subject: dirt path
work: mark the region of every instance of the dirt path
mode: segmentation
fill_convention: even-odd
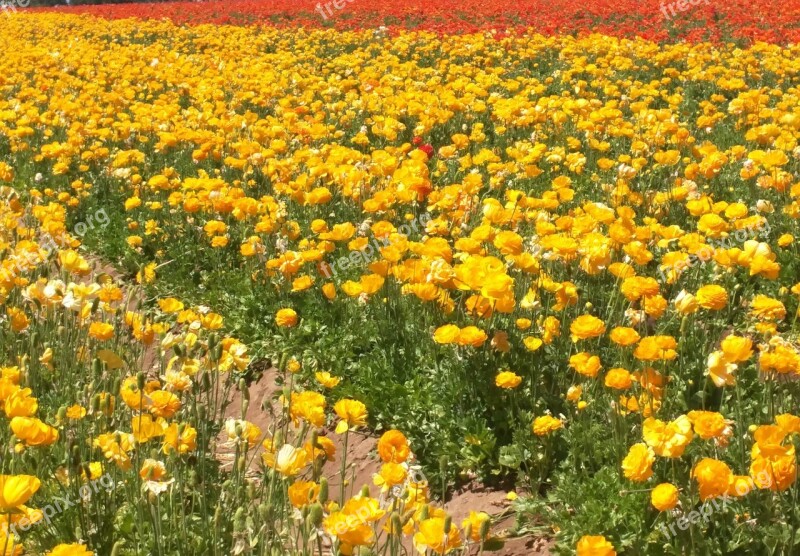
[[[472,511],[484,511],[493,517],[492,534],[505,537],[514,523],[515,517],[504,491],[488,489],[471,485],[462,490],[455,492],[444,508],[453,516],[453,522],[459,524]],[[273,421],[272,416],[281,412],[279,398],[282,388],[277,382],[279,375],[275,368],[267,368],[249,388],[250,403],[244,418],[266,432]],[[372,476],[380,470],[380,461],[375,452],[377,437],[371,434],[351,433],[347,450],[349,466],[348,477],[354,477],[352,483],[358,487],[365,484],[372,485]],[[491,553],[501,556],[549,555],[552,542],[547,539],[528,536],[516,538],[508,538],[502,550]],[[338,492],[339,463],[327,463],[324,469],[325,476],[329,477],[331,492]],[[241,392],[235,391],[226,412],[226,418],[241,418]],[[337,445],[337,454],[341,454],[343,447],[339,436],[330,431],[326,433]],[[262,448],[258,446],[258,451],[251,464],[253,471],[258,467]],[[230,451],[221,450],[221,459],[231,461]],[[221,437],[220,446],[225,443]]]

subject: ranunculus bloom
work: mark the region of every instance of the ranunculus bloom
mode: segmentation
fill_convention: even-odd
[[[37,477],[29,475],[0,475],[0,512],[5,513],[16,510],[20,506],[24,504],[37,492],[41,485],[41,481]]]
[[[53,548],[53,550],[47,553],[47,556],[93,556],[94,552],[85,547],[85,545],[78,543],[73,543],[71,544],[60,544]]]
[[[295,424],[299,419],[303,419],[312,425],[319,427],[323,425],[325,420],[324,408],[326,403],[324,396],[316,392],[310,391],[305,391],[297,393],[292,393],[289,404],[289,413]]]
[[[753,343],[749,338],[732,335],[728,335],[721,343],[721,347],[722,351],[725,355],[726,360],[730,362],[737,363],[745,361],[751,357],[753,353],[752,349]]]
[[[621,368],[615,368],[608,371],[606,375],[604,383],[606,387],[621,390],[629,389],[633,384],[631,373],[625,369]]]
[[[640,340],[640,336],[635,329],[628,327],[617,327],[612,329],[609,335],[611,341],[621,346],[629,346],[634,344]]]
[[[383,462],[403,463],[407,460],[411,453],[407,438],[400,431],[392,429],[384,433],[378,441],[377,449],[380,457]]]
[[[700,288],[696,295],[697,303],[703,308],[711,310],[721,310],[727,305],[728,299],[727,291],[719,285],[708,285]]]
[[[655,460],[655,455],[652,449],[642,442],[632,445],[622,463],[623,473],[626,478],[635,482],[643,482],[650,478],[653,473],[652,466]]]
[[[445,554],[461,546],[461,538],[459,529],[453,525],[448,534],[444,534],[445,526],[445,519],[442,517],[434,517],[422,521],[419,525],[419,532],[414,535],[414,544],[418,551],[424,554],[427,550],[431,550],[436,554]]]
[[[336,428],[336,432],[340,434],[351,428],[362,426],[366,425],[367,413],[366,406],[360,401],[349,399],[344,399],[337,402],[334,406],[334,411],[342,420]]]
[[[277,311],[275,319],[276,324],[280,327],[292,327],[296,325],[298,321],[298,317],[296,312],[290,308],[284,308]]]
[[[616,552],[612,544],[602,536],[590,536],[588,535],[581,537],[577,544],[576,550],[577,556],[616,556]]]
[[[512,389],[517,387],[522,382],[522,378],[514,373],[510,371],[504,371],[499,373],[495,378],[495,382],[496,386],[505,389]]]
[[[676,458],[681,456],[693,437],[692,426],[687,416],[683,415],[673,421],[666,423],[652,417],[647,418],[643,424],[643,436],[646,443],[660,457]]]
[[[580,352],[570,357],[569,363],[572,368],[582,375],[592,378],[596,377],[599,371],[602,367],[599,357],[586,352]]]
[[[570,326],[570,331],[573,342],[580,340],[598,337],[605,333],[606,329],[605,323],[600,319],[591,315],[582,315],[575,319]]]
[[[671,483],[661,483],[655,487],[651,493],[651,503],[653,507],[660,511],[667,511],[675,508],[679,500],[679,493],[677,488]]]
[[[700,499],[703,501],[720,496],[725,495],[728,491],[729,486],[733,477],[732,472],[728,465],[723,462],[710,458],[704,458],[697,463],[692,472],[692,477],[698,482]]]
[[[549,415],[545,415],[536,418],[533,423],[532,428],[533,432],[538,436],[543,436],[560,429],[563,427],[563,422],[560,420]]]

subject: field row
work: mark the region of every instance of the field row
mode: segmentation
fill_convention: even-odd
[[[445,0],[429,3],[400,0],[387,0],[377,3],[364,0],[280,0],[269,2],[234,0],[229,1],[149,3],[146,7],[134,4],[57,7],[59,13],[84,13],[109,18],[145,17],[155,19],[167,18],[177,23],[199,24],[206,23],[247,25],[264,24],[274,27],[326,28],[331,27],[342,30],[374,29],[383,26],[395,30],[427,30],[448,34],[493,30],[499,33],[529,31],[550,35],[600,33],[606,35],[632,38],[637,36],[656,41],[773,42],[782,43],[797,42],[800,37],[800,1],[759,0],[756,6],[749,0],[675,0],[656,2],[593,0],[578,2],[571,0],[538,1],[534,0],[513,1]]]

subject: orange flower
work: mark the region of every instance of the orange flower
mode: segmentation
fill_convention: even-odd
[[[315,502],[319,493],[319,486],[317,483],[309,481],[297,481],[288,487],[288,496],[291,503],[294,507],[299,509]]]
[[[532,425],[533,432],[538,436],[543,436],[563,428],[563,422],[559,419],[553,417],[549,415],[545,415],[536,418]]]
[[[651,493],[651,503],[653,507],[660,511],[668,511],[674,509],[679,500],[679,493],[677,488],[671,483],[661,483],[655,487]]]
[[[580,340],[598,337],[605,333],[606,329],[605,323],[600,319],[591,315],[582,315],[574,320],[570,326],[571,337],[574,343]]]
[[[630,388],[633,382],[630,372],[622,368],[616,368],[609,370],[605,378],[605,386],[613,389],[624,390]]]
[[[488,338],[486,332],[474,326],[468,326],[460,330],[457,340],[457,343],[462,346],[480,347]]]
[[[659,420],[652,417],[647,418],[643,424],[643,436],[646,443],[654,450],[655,454],[661,457],[677,458],[681,456],[693,437],[692,426],[687,416],[683,415],[668,423]]]
[[[717,439],[726,437],[732,435],[732,430],[730,427],[730,422],[725,420],[723,416],[717,412],[695,410],[688,412],[687,417],[692,423],[695,433],[703,439]]]
[[[114,329],[113,325],[107,323],[97,322],[93,322],[89,328],[89,336],[97,340],[103,341],[112,339],[114,335]]]
[[[643,443],[638,443],[631,446],[627,455],[623,460],[622,465],[624,476],[628,479],[635,482],[644,482],[651,477],[653,473],[652,466],[655,460],[655,455],[652,449]]]
[[[497,387],[505,389],[512,389],[517,387],[522,381],[522,377],[510,371],[504,371],[499,373],[495,378],[495,383]]]
[[[677,356],[676,347],[677,349],[677,341],[671,336],[658,335],[660,336],[649,336],[642,339],[639,343],[634,351],[633,355],[638,359],[646,361],[671,360]]]
[[[282,327],[294,327],[298,322],[298,318],[297,314],[293,309],[289,308],[284,308],[277,311],[275,319],[277,326]]]
[[[404,435],[400,431],[392,429],[384,433],[380,438],[377,445],[378,454],[383,462],[387,462],[402,463],[406,461],[411,453],[408,441]]]
[[[692,472],[692,477],[698,482],[700,499],[703,501],[720,496],[726,495],[733,478],[732,470],[723,462],[710,458],[704,458],[697,463]]]
[[[461,536],[458,528],[451,526],[449,532],[445,534],[445,518],[441,517],[434,517],[422,521],[419,525],[419,531],[414,536],[414,545],[420,553],[425,553],[429,550],[437,554],[443,555],[461,546]]]
[[[711,310],[721,310],[727,305],[728,299],[728,295],[725,289],[718,285],[708,285],[700,288],[696,295],[697,303],[703,308]]]
[[[579,540],[576,548],[577,556],[616,556],[616,552],[612,544],[602,536],[593,536],[585,535]]]
[[[582,375],[592,378],[596,377],[599,371],[602,367],[599,357],[586,352],[580,352],[570,357],[569,363],[572,368]]]
[[[627,327],[617,327],[612,329],[609,335],[611,341],[621,346],[629,346],[638,342],[641,338],[635,329]]]
[[[343,420],[336,426],[336,431],[339,435],[349,429],[366,425],[367,413],[366,406],[360,401],[348,399],[344,399],[337,402],[334,406],[334,412]]]

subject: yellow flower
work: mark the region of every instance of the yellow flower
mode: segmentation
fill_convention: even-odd
[[[317,483],[310,481],[296,481],[288,487],[288,496],[291,503],[294,507],[298,509],[313,503],[316,502],[319,492],[319,486]]]
[[[296,358],[292,358],[287,362],[286,369],[291,373],[296,373],[300,371],[302,367],[300,362],[295,359]]]
[[[523,339],[523,343],[526,349],[531,352],[537,351],[544,343],[542,339],[532,336],[528,336]]]
[[[139,472],[139,476],[144,480],[151,481],[159,481],[165,478],[167,474],[166,468],[163,462],[153,459],[147,458],[149,459],[145,459]]]
[[[349,429],[366,425],[367,413],[366,406],[360,401],[348,399],[344,399],[337,402],[334,406],[334,412],[343,420],[336,426],[336,432],[340,434]]]
[[[678,504],[679,498],[679,493],[677,488],[673,485],[669,483],[661,483],[655,487],[651,493],[651,503],[653,507],[660,511],[665,511],[672,510]]]
[[[196,450],[196,443],[197,433],[196,429],[187,424],[181,424],[173,423],[165,430],[164,437],[164,441],[162,449],[164,453],[169,453],[176,450],[179,454],[184,454]]]
[[[652,449],[643,443],[638,443],[631,446],[627,455],[623,460],[622,465],[624,476],[628,479],[635,482],[643,482],[650,478],[653,473],[652,466],[655,460],[655,455]]]
[[[83,418],[86,414],[86,410],[82,405],[76,404],[69,407],[66,412],[66,417],[73,420],[79,420]]]
[[[735,383],[734,373],[737,369],[737,365],[729,361],[722,351],[715,351],[708,355],[707,364],[708,374],[717,387],[729,386]]]
[[[749,338],[741,337],[733,335],[729,335],[721,342],[721,348],[726,360],[733,363],[738,363],[748,360],[753,354],[752,348],[753,344]]]
[[[78,543],[73,543],[71,544],[60,544],[53,548],[53,550],[47,553],[47,556],[93,556],[94,552],[91,551],[82,544]]]
[[[666,423],[652,417],[647,418],[643,424],[643,437],[648,446],[652,448],[659,457],[677,458],[682,456],[687,445],[691,442],[693,435],[691,422],[687,416],[683,415],[673,421]]]
[[[570,357],[569,362],[570,366],[582,375],[592,378],[596,377],[602,366],[601,362],[598,356],[585,352],[580,352]]]
[[[545,415],[536,418],[531,426],[534,434],[541,437],[558,430],[563,427],[563,422],[559,419],[553,417],[549,415]]]
[[[16,416],[11,420],[10,427],[15,436],[27,446],[31,447],[36,446],[48,446],[53,444],[59,439],[59,431],[36,418],[30,417]]]
[[[728,295],[725,289],[718,285],[707,285],[702,287],[697,291],[696,296],[697,303],[703,308],[711,310],[721,310],[727,305],[728,299]]]
[[[298,320],[297,313],[293,309],[289,308],[284,308],[277,311],[275,319],[276,324],[280,327],[293,327],[297,324]]]
[[[408,473],[406,469],[403,465],[391,462],[387,462],[382,465],[379,473],[373,476],[373,484],[381,488],[381,492],[386,492],[395,486],[402,485],[405,481]]]
[[[434,341],[439,344],[446,344],[455,343],[458,339],[461,329],[457,326],[452,324],[448,324],[438,328],[434,333]]]
[[[330,389],[335,387],[341,382],[341,378],[333,376],[327,371],[321,372],[315,372],[315,378],[319,384],[326,388]]]
[[[500,388],[507,389],[511,389],[515,388],[521,384],[522,378],[514,373],[510,371],[504,371],[499,373],[495,378],[495,385]]]
[[[462,521],[462,528],[473,543],[478,543],[486,539],[482,539],[480,534],[483,523],[487,522],[490,518],[490,516],[484,512],[479,512],[471,511],[468,517]]]
[[[40,488],[41,482],[37,477],[29,475],[0,475],[0,513],[8,513],[16,510],[27,502]]]
[[[383,462],[403,463],[407,460],[411,453],[407,438],[398,430],[391,429],[383,434],[378,441],[377,449],[380,457]]]
[[[94,339],[103,341],[112,339],[114,335],[114,329],[113,325],[107,323],[97,322],[93,322],[89,328],[89,336]]]
[[[576,548],[577,556],[616,556],[616,552],[612,544],[602,536],[591,536],[587,535],[582,537],[578,542]]]
[[[419,530],[414,536],[414,545],[420,553],[425,553],[429,550],[436,554],[443,555],[460,547],[462,543],[459,529],[451,525],[450,531],[445,534],[445,518],[441,517],[433,517],[422,521],[419,525]]]
[[[462,329],[461,329],[456,340],[459,345],[464,346],[480,347],[485,342],[488,337],[486,332],[474,326],[468,326]]]
[[[290,397],[289,410],[290,416],[296,424],[300,418],[315,426],[320,427],[324,424],[325,418],[324,411],[326,403],[324,396],[316,392],[310,391],[305,391],[297,393],[292,393]]]
[[[591,315],[582,315],[574,320],[570,326],[571,337],[574,343],[580,340],[598,337],[605,333],[606,329],[605,323],[600,319]]]
[[[710,458],[702,458],[695,466],[692,472],[692,477],[698,482],[700,499],[703,501],[720,496],[724,496],[727,493],[733,477],[731,470],[726,463]]]
[[[621,346],[629,346],[635,344],[640,340],[640,336],[635,329],[627,327],[617,327],[612,329],[609,335],[611,341]]]

